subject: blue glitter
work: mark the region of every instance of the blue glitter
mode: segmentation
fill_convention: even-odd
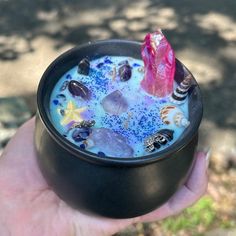
[[[159,103],[162,104],[167,103],[167,99],[163,98],[164,99],[160,99]]]
[[[56,105],[60,104],[59,103],[59,101],[55,99],[54,101],[53,99],[53,104]]]
[[[141,65],[137,63],[133,63],[133,65],[131,66],[135,67],[139,67]]]
[[[58,97],[58,102],[54,103],[54,99],[57,99],[56,95],[61,92],[59,90],[63,91],[68,101],[72,99],[78,107],[87,107],[88,110],[93,111],[93,113],[84,113],[85,119],[92,119],[96,121],[95,128],[101,128],[102,127],[110,129],[124,137],[129,145],[134,148],[134,156],[137,157],[148,154],[144,150],[144,145],[143,143],[146,138],[163,128],[167,128],[160,118],[160,107],[169,102],[168,98],[157,98],[148,94],[140,89],[140,82],[142,79],[137,69],[143,65],[142,61],[125,57],[114,58],[113,56],[104,56],[95,61],[90,60],[91,66],[89,76],[81,75],[77,73],[77,66],[76,66],[65,74],[60,81],[51,96],[51,105],[50,114],[55,117],[55,122],[60,126],[59,120],[63,118],[60,110],[64,110],[67,102]],[[102,99],[115,90],[120,90],[124,95],[129,105],[127,112],[119,115],[112,115],[105,112],[101,105]],[[68,82],[73,79],[80,81],[90,89],[91,93],[91,99],[87,102],[72,96],[67,89]],[[114,79],[111,73],[116,65],[116,70],[122,65],[128,63],[134,68],[132,75],[132,79],[129,82],[120,84],[118,79]],[[81,142],[75,143],[69,134],[67,139],[76,144],[79,148],[88,150],[98,155],[99,152],[103,153],[103,149],[99,150],[96,146],[91,149]],[[58,128],[61,134],[67,134],[62,126]],[[60,102],[63,102],[62,107],[60,107]],[[183,104],[183,110],[187,109]],[[177,139],[180,134],[176,134]],[[168,146],[172,144],[168,142]],[[129,96],[134,94],[134,97]],[[58,108],[60,108],[59,113]]]
[[[105,153],[104,153],[100,151],[96,154],[100,157],[106,157]]]
[[[100,68],[105,64],[103,62],[100,63],[96,65],[98,66],[95,67]]]
[[[69,74],[67,74],[66,76],[66,80],[67,79],[71,80],[72,78],[73,77]]]
[[[113,63],[107,56],[104,61],[106,64],[113,64]]]
[[[85,144],[81,144],[80,147],[81,149],[85,149],[86,148]]]

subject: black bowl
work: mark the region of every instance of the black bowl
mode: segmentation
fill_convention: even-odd
[[[58,195],[62,199],[71,206],[85,213],[90,214],[114,218],[128,218],[138,216],[150,212],[164,203],[184,184],[194,162],[194,154],[197,144],[198,134],[198,130],[202,117],[202,102],[199,87],[194,79],[194,85],[189,93],[189,119],[191,123],[180,138],[175,143],[164,150],[150,155],[136,158],[127,158],[99,157],[95,154],[85,151],[80,150],[73,144],[64,138],[54,127],[50,119],[49,110],[49,100],[51,91],[58,80],[62,75],[78,63],[83,58],[87,56],[91,59],[107,55],[113,55],[128,56],[140,59],[141,44],[133,41],[117,40],[106,40],[93,43],[89,43],[72,49],[63,54],[59,57],[51,64],[43,75],[38,88],[37,99],[38,111],[37,113],[35,135],[35,144],[40,168],[44,176],[48,183]],[[176,60],[176,69],[175,80],[179,83],[186,75],[190,73],[180,61]]]

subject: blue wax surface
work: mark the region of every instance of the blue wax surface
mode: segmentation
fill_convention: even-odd
[[[169,97],[159,98],[151,95],[147,93],[141,88],[140,83],[144,77],[143,66],[143,61],[137,59],[118,56],[106,56],[90,61],[90,66],[89,75],[84,75],[77,72],[78,67],[76,66],[64,74],[57,82],[51,94],[49,107],[50,111],[51,121],[58,132],[71,142],[75,144],[79,149],[86,150],[104,157],[123,157],[119,149],[117,156],[115,151],[117,144],[113,144],[113,139],[106,140],[104,147],[100,144],[92,142],[89,135],[85,140],[80,141],[72,139],[73,128],[71,129],[74,122],[78,122],[80,120],[64,120],[68,113],[68,106],[73,105],[73,109],[81,109],[79,113],[81,120],[94,120],[95,124],[89,132],[93,132],[93,129],[105,128],[109,129],[122,136],[126,140],[126,144],[133,149],[133,157],[137,157],[149,155],[151,153],[145,150],[144,141],[149,137],[162,129],[169,129],[174,131],[173,139],[153,152],[157,152],[164,149],[175,142],[183,132],[185,128],[177,126],[173,121],[173,115],[181,111],[188,120],[188,97],[183,105],[177,105],[170,102]],[[104,98],[116,90],[120,92],[128,105],[128,109],[120,114],[111,114],[106,111],[101,103]],[[72,80],[78,81],[87,87],[91,94],[90,99],[86,100],[79,96],[73,96],[68,89],[68,82]],[[132,77],[127,81],[121,81],[118,72],[119,68],[127,60],[132,69]],[[171,110],[167,115],[164,120],[160,113],[162,108],[173,105],[177,108]],[[176,88],[176,82],[173,87]],[[75,115],[74,118],[79,117]]]

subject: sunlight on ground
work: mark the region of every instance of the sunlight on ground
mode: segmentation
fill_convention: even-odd
[[[32,42],[32,46],[35,50],[29,53],[25,54],[17,60],[12,63],[12,61],[1,61],[0,80],[0,92],[1,96],[13,96],[30,94],[34,92],[35,93],[39,81],[42,75],[45,70],[54,59],[67,49],[71,47],[67,45],[59,50],[54,50],[54,41],[46,37],[38,37]],[[18,42],[24,46],[23,39],[16,41],[10,38],[10,41],[16,42],[16,47],[19,47]]]
[[[229,16],[224,15],[216,12],[211,12],[205,15],[197,15],[194,17],[197,23],[202,29],[210,31],[217,31],[222,38],[226,40],[233,41],[235,41],[236,39],[236,22]]]
[[[197,48],[193,47],[191,48],[187,48],[176,52],[176,56],[185,64],[192,73],[196,79],[200,84],[207,84],[212,81],[217,80],[215,81],[223,80],[222,67],[220,63],[219,62],[217,57],[213,57],[209,59],[209,54],[204,51],[201,48]]]

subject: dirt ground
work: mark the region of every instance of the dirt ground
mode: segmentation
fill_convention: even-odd
[[[13,97],[23,97],[27,103],[32,113],[36,110],[35,96],[39,80],[48,65],[58,56],[67,49],[85,42],[110,38],[120,38],[141,41],[147,32],[153,31],[158,28],[162,28],[173,47],[177,56],[191,71],[200,85],[204,104],[204,116],[200,131],[200,138],[199,149],[212,147],[209,193],[223,212],[232,207],[235,213],[235,192],[236,142],[236,86],[236,73],[235,69],[236,59],[236,0],[219,1],[203,0],[194,1],[190,0],[177,1],[171,0],[121,0],[117,1],[97,0],[78,1],[74,0],[37,0],[33,1],[21,0],[0,0],[0,98]],[[220,200],[231,195],[230,201],[224,207]],[[235,215],[227,212],[226,216],[235,221]],[[215,183],[224,185],[221,190],[215,188]],[[136,232],[132,235],[141,235]]]

